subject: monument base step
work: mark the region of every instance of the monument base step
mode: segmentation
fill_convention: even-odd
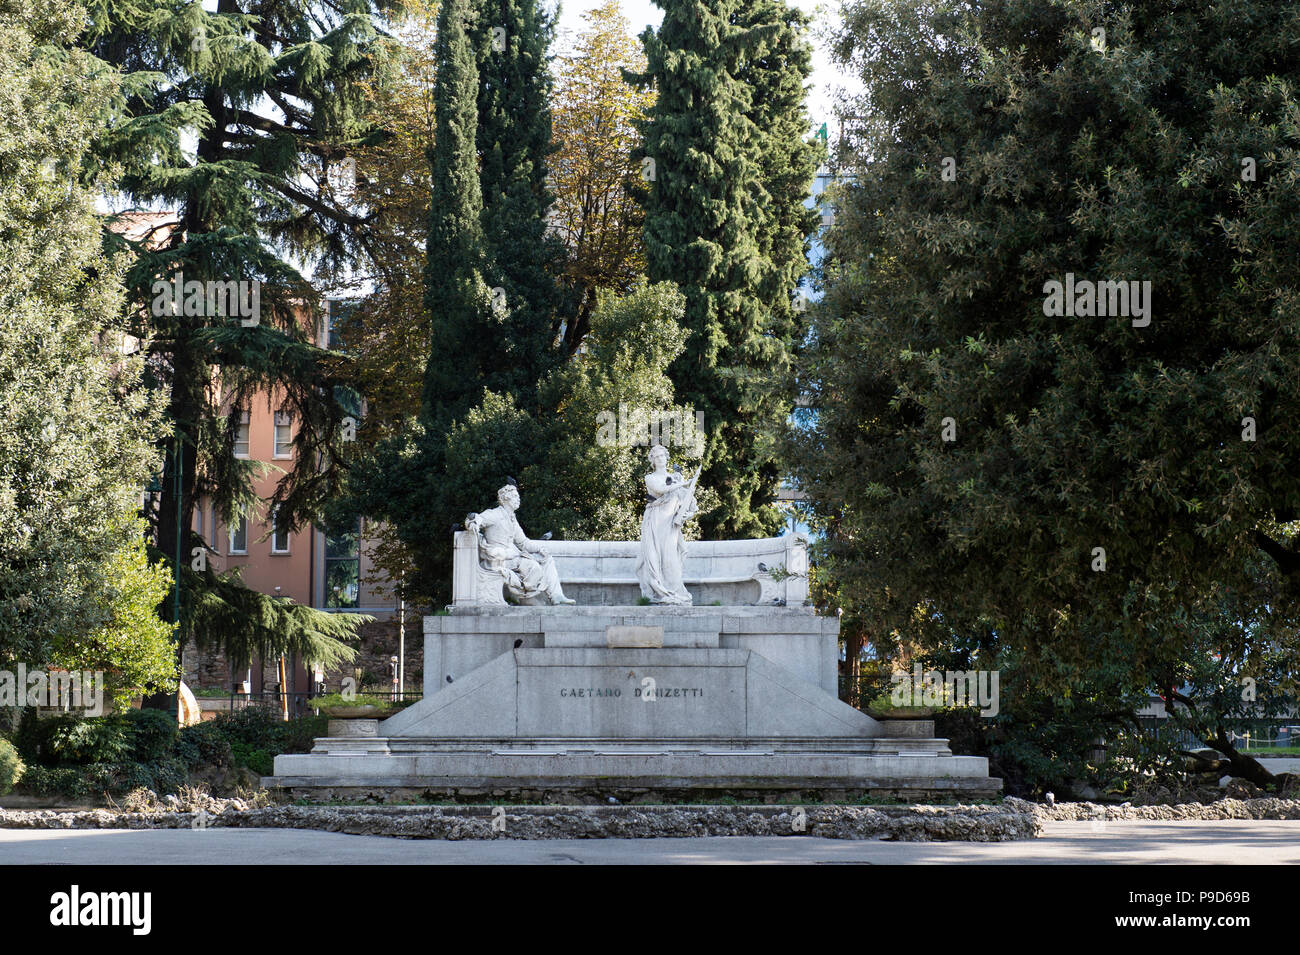
[[[787,805],[799,803],[848,805],[896,802],[915,804],[934,803],[948,804],[1001,799],[1001,779],[989,779],[977,784],[962,782],[944,787],[922,780],[898,780],[895,785],[856,786],[839,788],[826,786],[750,787],[634,787],[597,784],[566,788],[527,788],[515,785],[485,787],[399,786],[373,785],[304,786],[281,783],[278,777],[264,777],[263,785],[277,789],[279,798],[301,803],[370,805],[375,804],[446,804],[499,805],[505,803],[528,805],[708,805],[712,803]]]
[[[429,740],[388,738],[389,754],[366,753],[338,749],[357,740],[320,740],[327,751],[276,756],[273,776],[263,779],[264,786],[293,790],[331,790],[406,789],[451,795],[516,793],[617,792],[839,792],[908,791],[970,795],[998,793],[1002,781],[990,778],[985,757],[951,756],[944,740],[895,739],[807,740],[802,750],[796,740],[748,740],[742,749],[733,742],[598,740]]]
[[[644,756],[649,755],[741,755],[758,756],[784,754],[802,755],[843,754],[862,756],[953,756],[946,739],[913,737],[759,737],[739,739],[727,737],[678,739],[644,738],[514,738],[454,739],[419,737],[339,737],[317,737],[311,755],[349,755],[492,754]]]

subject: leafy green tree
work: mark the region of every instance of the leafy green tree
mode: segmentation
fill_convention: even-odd
[[[173,669],[159,662],[169,656],[171,628],[156,617],[160,570],[146,561],[136,515],[141,491],[158,461],[152,445],[162,432],[160,403],[140,385],[145,360],[137,345],[111,330],[122,306],[121,263],[104,257],[93,191],[103,180],[86,146],[109,127],[120,78],[101,61],[72,45],[85,9],[60,0],[36,8],[4,1],[0,6],[7,28],[0,32],[0,69],[5,92],[0,102],[0,222],[0,307],[6,319],[0,324],[0,440],[0,659],[119,671],[119,683],[129,688],[154,680],[165,684]]]
[[[694,421],[693,410],[677,401],[668,369],[685,347],[687,332],[680,326],[686,300],[671,283],[648,284],[641,282],[622,295],[610,291],[599,294],[582,351],[542,382],[543,407],[556,409],[553,415],[544,415],[538,483],[542,485],[536,498],[542,526],[576,539],[637,540],[645,501],[644,475],[648,470],[649,435],[612,434],[621,409],[640,409],[660,415],[660,420]],[[686,469],[698,462],[700,451],[688,442],[684,446],[672,445],[674,466]],[[698,495],[701,508],[717,504],[712,489],[701,489]],[[687,525],[687,534],[700,533],[695,521]],[[511,474],[532,475],[535,471],[525,468]]]
[[[602,414],[617,416],[620,405],[686,415],[691,411],[676,405],[667,369],[684,346],[685,334],[679,324],[685,301],[671,283],[637,286],[625,296],[603,295],[591,317],[587,348],[543,380],[538,388],[543,407],[554,410],[537,415],[519,407],[512,397],[489,391],[444,434],[436,438],[417,423],[408,443],[388,442],[357,466],[356,481],[366,489],[365,504],[384,516],[399,514],[413,500],[421,501],[420,519],[393,520],[402,540],[417,556],[417,572],[408,583],[412,594],[436,605],[449,599],[452,526],[464,520],[466,513],[493,504],[507,474],[516,478],[523,500],[520,522],[536,538],[549,531],[561,539],[627,539],[636,536],[643,505],[647,447],[601,438]],[[446,471],[433,472],[422,465],[421,445],[435,441]],[[686,453],[678,453],[678,465],[688,464]],[[701,505],[711,501],[702,491]]]
[[[446,440],[446,461],[458,480],[447,502],[451,517],[462,521],[466,512],[493,503],[507,473],[517,479],[524,502],[520,520],[535,537],[550,530],[562,539],[628,539],[637,536],[645,497],[642,475],[646,472],[648,447],[602,438],[602,414],[616,415],[619,407],[663,409],[667,413],[687,413],[673,404],[673,388],[666,371],[683,346],[686,335],[678,323],[685,301],[670,282],[652,286],[641,284],[626,296],[604,295],[593,314],[587,349],[541,383],[545,406],[558,409],[556,414],[534,416],[519,408],[510,398],[487,391],[478,406],[452,429]],[[687,460],[684,453],[678,455],[679,465]]]
[[[91,598],[98,606],[103,622],[89,631],[68,631],[54,646],[47,661],[50,665],[72,671],[102,671],[107,675],[108,690],[117,709],[127,708],[132,699],[148,690],[174,688],[177,679],[172,638],[176,625],[159,617],[158,607],[172,591],[172,574],[163,562],[150,562],[144,536],[144,521],[133,517],[122,531],[125,542],[99,570],[100,588]]]
[[[940,646],[949,632],[991,630],[1023,659],[1042,688],[1077,681],[1101,661],[1124,658],[1137,685],[1174,687],[1178,668],[1204,651],[1188,621],[1213,619],[1223,591],[1242,595],[1238,620],[1269,607],[1282,620],[1295,612],[1300,437],[1288,424],[1300,409],[1300,301],[1297,294],[1297,105],[1293,81],[1300,59],[1287,31],[1263,27],[1300,17],[1298,5],[1246,2],[1227,7],[1161,2],[1124,6],[1067,0],[979,4],[853,0],[835,45],[838,58],[860,76],[870,96],[856,104],[828,246],[825,301],[812,312],[806,379],[817,425],[795,443],[800,479],[826,532],[824,569],[878,637],[911,630]],[[1055,310],[1050,282],[1129,281],[1129,313],[1088,316],[1083,285],[1074,317]]]
[[[1237,736],[1255,720],[1285,718],[1294,714],[1296,701],[1300,699],[1300,620],[1295,603],[1279,592],[1289,585],[1268,570],[1268,558],[1260,554],[1252,571],[1256,585],[1246,588],[1227,588],[1207,599],[1193,612],[1175,623],[1190,641],[1187,653],[1169,665],[1158,684],[1170,724],[1226,756],[1227,772],[1262,786],[1298,786],[1300,774],[1275,774],[1237,745]]]
[[[627,293],[644,276],[643,213],[637,198],[645,189],[635,157],[642,147],[637,126],[656,97],[653,89],[638,89],[626,81],[622,71],[643,72],[646,58],[617,0],[607,0],[601,6],[582,14],[588,25],[575,39],[572,46],[557,57],[553,131],[556,151],[551,160],[551,178],[556,196],[549,219],[567,251],[564,278],[574,299],[574,314],[563,330],[565,352],[572,355],[585,340],[601,289]]]
[[[809,127],[803,104],[803,84],[810,74],[809,54],[801,35],[804,17],[781,2],[742,3],[737,0],[665,0],[662,26],[643,35],[648,67],[637,79],[656,88],[658,96],[642,128],[649,189],[645,199],[645,246],[651,281],[676,281],[687,297],[686,326],[692,333],[672,372],[679,397],[703,413],[709,434],[703,483],[719,492],[722,506],[700,517],[708,534],[752,535],[772,532],[783,520],[772,500],[781,476],[777,437],[783,433],[791,407],[790,349],[797,335],[793,299],[798,280],[805,270],[804,245],[814,223],[803,204],[809,193],[818,147],[803,139]]]

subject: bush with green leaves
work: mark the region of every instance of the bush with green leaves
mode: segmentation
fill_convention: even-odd
[[[189,782],[188,767],[180,760],[174,757],[169,757],[156,762],[146,763],[124,763],[115,765],[111,792],[127,792],[139,788],[148,788],[159,794],[176,793]]]
[[[28,767],[21,783],[23,793],[81,799],[145,788],[170,794],[189,782],[190,774],[205,768],[245,768],[259,775],[271,775],[275,754],[309,752],[316,738],[327,734],[327,717],[312,717],[283,721],[275,709],[252,707],[180,729],[168,714],[152,710],[129,711],[125,714],[89,719],[69,715],[39,719],[33,710],[24,712],[14,739],[14,758]]]
[[[328,719],[324,717],[307,717],[285,721],[280,719],[278,711],[262,707],[248,707],[231,713],[223,713],[210,722],[212,726],[233,745],[243,743],[254,749],[263,749],[272,754],[309,751],[315,738],[326,735]]]
[[[139,511],[141,490],[160,463],[152,444],[166,433],[161,401],[143,382],[150,342],[127,349],[118,322],[123,310],[122,261],[106,258],[96,201],[111,163],[90,154],[94,145],[114,137],[120,118],[121,78],[74,39],[89,19],[85,8],[64,0],[35,4],[0,0],[0,74],[5,80],[0,101],[0,261],[0,314],[0,421],[0,605],[0,649],[8,659],[59,663],[70,668],[113,669],[120,683],[135,684],[169,675],[157,665],[170,648],[171,626],[159,620],[155,607],[166,587],[144,553]]]
[[[83,774],[75,767],[52,767],[36,764],[28,767],[22,779],[21,788],[24,793],[37,796],[57,796],[77,798],[88,794]]]
[[[273,772],[273,764],[274,754],[246,743],[236,742],[231,744],[232,761],[234,766],[251,770],[261,776],[270,776]]]
[[[57,765],[84,765],[98,763],[115,763],[130,758],[132,750],[132,735],[130,725],[122,716],[87,718],[70,715],[62,715],[44,720],[42,754],[49,763]]]
[[[6,795],[11,792],[14,786],[23,778],[26,767],[13,743],[6,739],[0,738],[0,795]]]
[[[156,763],[173,755],[178,735],[178,723],[169,713],[154,709],[131,709],[124,714],[130,733],[132,758],[141,763]]]
[[[996,715],[986,716],[973,707],[952,707],[935,713],[936,735],[948,739],[954,753],[985,756],[990,760],[990,775],[1003,779],[1006,794],[1034,798],[1048,791],[1067,796],[1087,784],[1100,791],[1123,791],[1134,784],[1139,769],[1131,762],[1118,763],[1102,743],[1136,727],[1133,714],[1148,700],[1141,683],[1124,677],[1125,656],[1098,657],[1089,672],[1072,678],[1065,693],[1047,689],[1037,682],[1035,668],[1024,665],[1022,653],[1000,645],[995,633],[983,633],[975,637],[951,636],[951,649],[922,656],[922,666],[928,670],[993,670],[999,674]]]
[[[23,707],[19,713],[16,727],[11,735],[11,739],[21,757],[29,764],[38,762],[42,748],[41,727],[42,722],[39,718],[35,709],[28,707]]]
[[[194,768],[202,765],[223,766],[231,764],[231,744],[215,721],[204,721],[180,730],[175,748],[178,758],[188,766]]]
[[[280,724],[282,728],[279,746],[272,753],[306,753],[311,751],[316,738],[328,735],[328,718],[324,716],[307,716]]]
[[[77,799],[124,793],[142,787],[161,794],[176,792],[188,782],[187,767],[175,758],[152,764],[130,762],[114,763],[96,763],[83,766],[48,767],[39,765],[30,767],[22,779],[22,790],[31,795]]]

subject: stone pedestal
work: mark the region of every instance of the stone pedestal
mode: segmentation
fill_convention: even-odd
[[[425,617],[424,691],[427,696],[442,692],[481,666],[514,649],[609,647],[609,631],[619,628],[652,628],[662,631],[662,649],[726,649],[753,650],[834,696],[838,689],[838,618],[817,616],[811,608],[738,606],[506,607],[455,608],[451,614]]]
[[[837,618],[817,617],[809,607],[582,607],[470,607],[426,619],[425,698],[378,725],[375,736],[343,735],[318,740],[312,755],[278,755],[269,785],[337,793],[412,790],[459,796],[584,794],[673,793],[828,793],[849,796],[871,791],[989,795],[1000,789],[983,758],[954,756],[929,721],[880,722],[836,699]]]
[[[329,736],[335,738],[355,738],[378,737],[379,719],[329,719],[327,725]]]

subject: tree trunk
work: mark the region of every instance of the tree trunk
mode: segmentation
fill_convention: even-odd
[[[1204,734],[1203,742],[1224,755],[1229,761],[1229,772],[1232,776],[1246,779],[1258,786],[1265,788],[1275,785],[1279,782],[1278,778],[1253,758],[1240,752],[1231,743],[1221,725],[1214,735]]]
[[[175,620],[177,616],[178,557],[183,562],[188,558],[189,529],[192,525],[197,464],[197,450],[189,432],[200,417],[203,388],[199,378],[207,371],[187,354],[184,331],[179,331],[175,338],[177,344],[172,353],[173,376],[168,414],[175,432],[166,449],[162,485],[155,527],[157,548],[173,567],[173,589],[159,606],[158,613],[162,620]],[[142,708],[159,709],[177,715],[179,711],[178,691],[147,693],[142,702]],[[182,675],[184,635],[179,628],[173,637],[177,679]],[[177,539],[178,529],[181,535],[179,553]],[[182,590],[180,597],[182,604],[186,596]],[[175,320],[179,323],[185,320],[178,316]],[[181,469],[178,483],[176,469]]]
[[[1194,732],[1208,746],[1224,755],[1229,760],[1229,775],[1245,779],[1262,788],[1273,786],[1282,782],[1256,760],[1238,751],[1229,739],[1225,727],[1216,721],[1214,732]],[[1165,709],[1172,719],[1175,713],[1173,703],[1178,702],[1187,707],[1192,713],[1196,712],[1195,702],[1174,690],[1169,690],[1165,698]],[[1192,726],[1198,725],[1199,721],[1195,721]]]
[[[844,700],[852,705],[857,706],[861,703],[861,665],[860,660],[863,643],[863,637],[861,632],[855,628],[845,635],[846,656]]]

